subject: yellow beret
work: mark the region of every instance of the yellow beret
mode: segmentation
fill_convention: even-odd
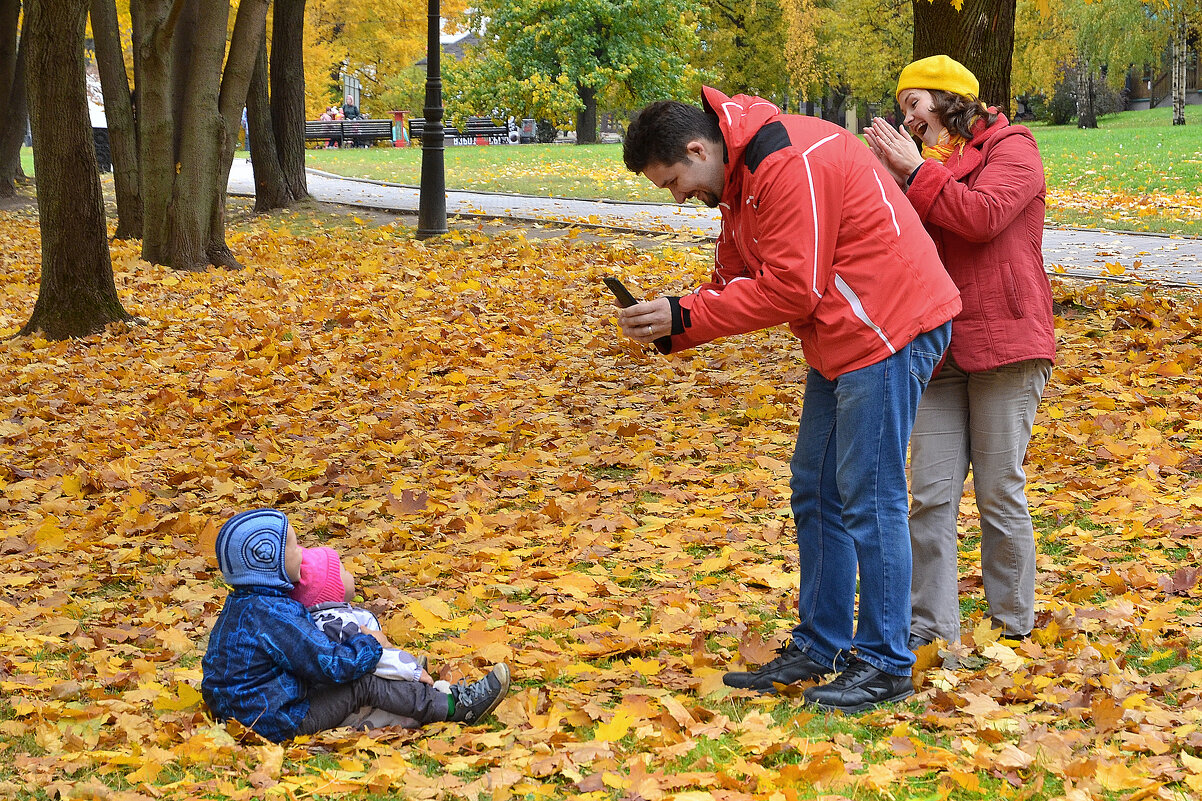
[[[963,96],[978,98],[979,82],[972,72],[958,62],[946,55],[936,55],[912,62],[904,68],[900,75],[895,96],[899,96],[905,89],[943,90]]]

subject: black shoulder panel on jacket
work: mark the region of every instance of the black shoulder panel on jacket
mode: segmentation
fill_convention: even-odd
[[[773,153],[790,146],[790,138],[782,122],[775,121],[762,126],[745,148],[744,157],[744,162],[749,172],[754,173],[763,160]]]

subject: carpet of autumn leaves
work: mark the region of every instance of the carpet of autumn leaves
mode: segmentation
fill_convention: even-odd
[[[1047,193],[1047,206],[1050,217],[1074,212],[1090,214],[1097,214],[1100,209],[1107,220],[1114,223],[1127,222],[1137,230],[1148,230],[1148,225],[1138,224],[1153,218],[1172,220],[1182,223],[1196,224],[1202,220],[1202,199],[1196,191],[1167,192],[1163,191],[1143,192],[1133,192],[1121,190],[1099,191],[1084,191],[1074,188],[1057,189],[1052,187]]]
[[[138,261],[136,246],[114,243],[114,269],[126,308],[146,321],[77,342],[10,339],[0,343],[0,797],[99,799],[313,797],[680,799],[911,798],[1187,798],[1202,793],[1202,585],[1202,407],[1195,379],[1201,361],[1202,299],[1196,293],[1056,281],[1060,362],[1039,415],[1028,466],[1039,540],[1037,631],[1026,643],[999,641],[981,621],[979,557],[971,492],[965,500],[962,583],[967,620],[957,670],[945,670],[934,646],[922,652],[912,701],[853,718],[808,712],[796,698],[730,693],[719,682],[726,666],[766,661],[794,619],[795,548],[790,535],[786,477],[805,369],[798,345],[783,329],[737,338],[666,360],[618,338],[600,276],[618,273],[637,294],[688,287],[707,270],[704,252],[669,241],[652,250],[624,242],[458,230],[434,244],[413,241],[411,229],[314,222],[295,235],[277,220],[244,224],[230,238],[248,270],[181,275]],[[361,735],[341,730],[276,746],[209,717],[197,692],[205,637],[226,593],[210,551],[217,526],[235,510],[273,504],[289,513],[304,545],[328,543],[341,550],[389,635],[453,679],[508,661],[516,682],[493,722]],[[35,221],[7,214],[0,225],[0,330],[11,335],[27,318],[36,294],[38,237]]]

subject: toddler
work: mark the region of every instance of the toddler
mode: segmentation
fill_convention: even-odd
[[[305,605],[316,626],[333,640],[340,642],[361,631],[380,631],[382,627],[374,614],[367,609],[351,605],[355,595],[355,580],[343,564],[337,552],[329,547],[303,548],[299,579],[291,594],[292,598]],[[427,671],[425,658],[417,658],[404,650],[387,646],[373,673],[383,679],[420,681],[448,693],[451,685],[445,681],[434,681]],[[411,725],[406,722],[400,721],[391,725]]]
[[[202,696],[217,719],[233,718],[273,743],[341,726],[370,727],[382,719],[406,719],[416,726],[439,721],[476,722],[493,711],[507,693],[510,681],[508,668],[500,663],[476,683],[460,682],[443,692],[422,680],[393,682],[374,673],[389,643],[379,631],[362,627],[336,642],[316,627],[301,602],[289,597],[301,575],[304,553],[285,514],[273,509],[259,509],[236,514],[220,529],[216,545],[217,559],[225,580],[232,587],[210,636],[203,662]]]

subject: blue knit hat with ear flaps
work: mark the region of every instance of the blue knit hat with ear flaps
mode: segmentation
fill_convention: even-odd
[[[229,519],[221,528],[216,541],[216,554],[220,568],[227,583],[236,588],[260,587],[291,591],[294,586],[286,573],[285,562],[288,522],[286,515],[274,509],[260,509],[242,512]]]

